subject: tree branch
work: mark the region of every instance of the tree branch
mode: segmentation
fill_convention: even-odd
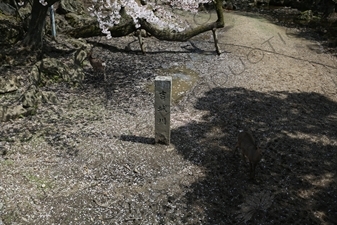
[[[148,23],[145,19],[140,21],[141,29],[145,30],[148,33],[160,40],[173,41],[179,41],[183,42],[188,40],[193,37],[204,32],[211,31],[215,29],[224,27],[224,18],[223,13],[222,4],[221,0],[215,0],[215,4],[217,16],[217,20],[214,22],[207,23],[185,31],[181,32],[174,32],[168,29],[159,29],[156,25]],[[125,36],[133,32],[138,31],[131,17],[127,15],[123,8],[120,13],[122,18],[120,23],[109,29],[112,37],[120,37]],[[99,36],[103,34],[99,28],[97,21],[93,21],[90,25],[69,31],[68,34],[76,38],[81,37]]]
[[[198,27],[181,32],[177,32],[175,33],[170,30],[166,29],[167,30],[160,30],[160,29],[144,20],[140,21],[141,27],[141,28],[145,30],[153,36],[160,40],[173,41],[179,41],[184,42],[197,35],[204,32],[214,30],[212,29],[220,28],[224,27],[224,20],[223,11],[222,7],[221,0],[216,0],[215,2],[217,17],[218,17],[217,21],[210,23],[198,26]]]

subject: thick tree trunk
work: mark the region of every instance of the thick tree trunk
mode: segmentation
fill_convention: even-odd
[[[47,13],[48,7],[43,5],[39,3],[39,0],[34,0],[32,8],[31,17],[31,18],[28,31],[23,41],[23,45],[28,46],[34,48],[38,48],[42,46],[43,31],[44,29],[45,21]]]
[[[211,22],[206,23],[197,27],[182,32],[178,32],[174,33],[170,30],[157,29],[158,27],[145,21],[146,20],[141,21],[141,28],[155,37],[160,40],[175,41],[179,41],[184,42],[197,35],[207,31],[211,31],[217,28],[224,28],[224,18],[221,0],[215,0],[215,8],[217,15],[217,21]],[[115,26],[109,29],[112,37],[120,37],[125,36],[137,30],[130,16],[127,15],[123,9],[121,12],[122,22]],[[93,21],[91,25],[68,31],[68,34],[72,36],[77,38],[82,37],[100,36],[104,36],[100,29],[97,21]]]
[[[23,45],[27,46],[33,49],[35,48],[39,48],[42,46],[43,42],[42,43],[43,38],[43,34],[45,22],[48,10],[48,7],[58,1],[56,0],[52,0],[48,1],[48,5],[47,6],[43,6],[39,1],[40,0],[34,0],[32,8],[31,17],[31,18],[28,31],[24,39],[23,40]]]
[[[163,30],[157,29],[157,27],[151,24],[146,21],[141,21],[141,28],[148,32],[149,33],[153,36],[160,40],[173,41],[179,41],[184,42],[197,35],[207,31],[212,31],[213,29],[222,28],[224,27],[224,18],[222,6],[222,1],[220,0],[215,0],[215,8],[217,15],[217,21],[212,22],[201,25],[195,28],[191,29],[181,32],[174,33],[168,30]]]

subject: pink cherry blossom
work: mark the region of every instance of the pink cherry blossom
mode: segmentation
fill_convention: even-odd
[[[92,0],[93,5],[88,8],[90,15],[96,17],[103,34],[107,34],[107,38],[111,38],[110,28],[120,23],[121,16],[119,15],[122,8],[125,10],[126,14],[132,18],[136,28],[141,28],[140,20],[145,20],[149,23],[155,25],[160,29],[169,29],[176,32],[183,32],[187,27],[186,23],[175,16],[170,9],[175,8],[187,11],[196,12],[200,4],[209,2],[212,0],[144,0],[147,4],[141,4],[135,0]]]

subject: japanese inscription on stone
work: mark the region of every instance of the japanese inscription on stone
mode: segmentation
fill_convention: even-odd
[[[157,143],[170,144],[170,112],[171,98],[172,82],[172,78],[167,76],[157,76],[155,80],[155,142]]]

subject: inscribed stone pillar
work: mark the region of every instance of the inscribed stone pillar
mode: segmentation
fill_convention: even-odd
[[[168,145],[170,144],[170,108],[171,104],[172,86],[172,78],[168,76],[157,76],[155,79],[155,143],[162,143]]]

